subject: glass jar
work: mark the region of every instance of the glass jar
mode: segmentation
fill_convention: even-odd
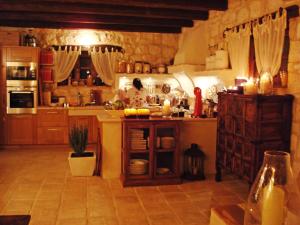
[[[245,212],[244,225],[293,225],[300,224],[300,208],[299,191],[297,187],[295,179],[294,179],[290,164],[290,153],[279,151],[266,151],[264,154],[264,159],[263,164],[251,188],[246,209]]]
[[[273,78],[270,72],[269,71],[265,71],[261,73],[259,80],[259,85],[258,83],[259,89],[259,94],[266,95],[271,95],[273,92]]]
[[[143,71],[143,63],[140,61],[136,61],[134,65],[134,69],[135,73],[142,73]]]

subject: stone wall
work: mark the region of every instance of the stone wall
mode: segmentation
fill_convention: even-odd
[[[41,47],[45,47],[55,45],[73,45],[78,44],[78,36],[85,32],[89,32],[91,34],[96,36],[96,41],[101,39],[105,33],[118,35],[118,42],[125,50],[125,60],[138,61],[146,61],[153,65],[156,65],[161,63],[168,64],[174,57],[178,47],[178,34],[168,34],[152,33],[130,32],[110,32],[97,30],[97,31],[74,30],[58,29],[31,29],[34,36],[37,37],[38,45]],[[28,33],[29,29],[15,28],[8,28],[0,27],[0,30],[17,30],[20,34],[24,33]]]
[[[209,28],[207,33],[209,45],[223,45],[223,31],[227,28],[243,23],[271,12],[275,11],[280,7],[286,7],[295,4],[300,5],[300,0],[228,0],[229,7],[228,10],[224,12],[213,11],[210,13],[209,20],[206,22]],[[293,117],[291,141],[291,148],[293,168],[296,174],[298,174],[300,185],[300,17],[290,20],[290,48],[288,64],[288,88],[283,89],[283,93],[288,93],[294,95],[295,97],[293,112]]]

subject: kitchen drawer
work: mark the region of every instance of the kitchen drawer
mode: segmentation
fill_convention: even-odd
[[[67,127],[68,125],[68,113],[66,109],[38,109],[37,121],[38,127]]]
[[[68,142],[68,127],[40,127],[38,128],[37,129],[37,136],[38,136],[37,140],[37,144],[67,144]]]

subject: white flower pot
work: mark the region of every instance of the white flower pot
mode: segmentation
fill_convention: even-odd
[[[68,161],[69,159],[69,164],[72,176],[92,176],[94,172],[96,163],[96,155],[94,152],[93,156],[87,157],[71,157],[72,152],[69,153]]]

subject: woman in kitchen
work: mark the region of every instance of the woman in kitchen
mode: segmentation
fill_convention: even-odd
[[[147,92],[145,88],[144,90],[141,80],[138,78],[134,78],[133,83],[133,87],[128,90],[126,94],[125,100],[124,100],[126,104],[127,104],[131,107],[135,107],[136,108],[148,106],[147,99]]]

